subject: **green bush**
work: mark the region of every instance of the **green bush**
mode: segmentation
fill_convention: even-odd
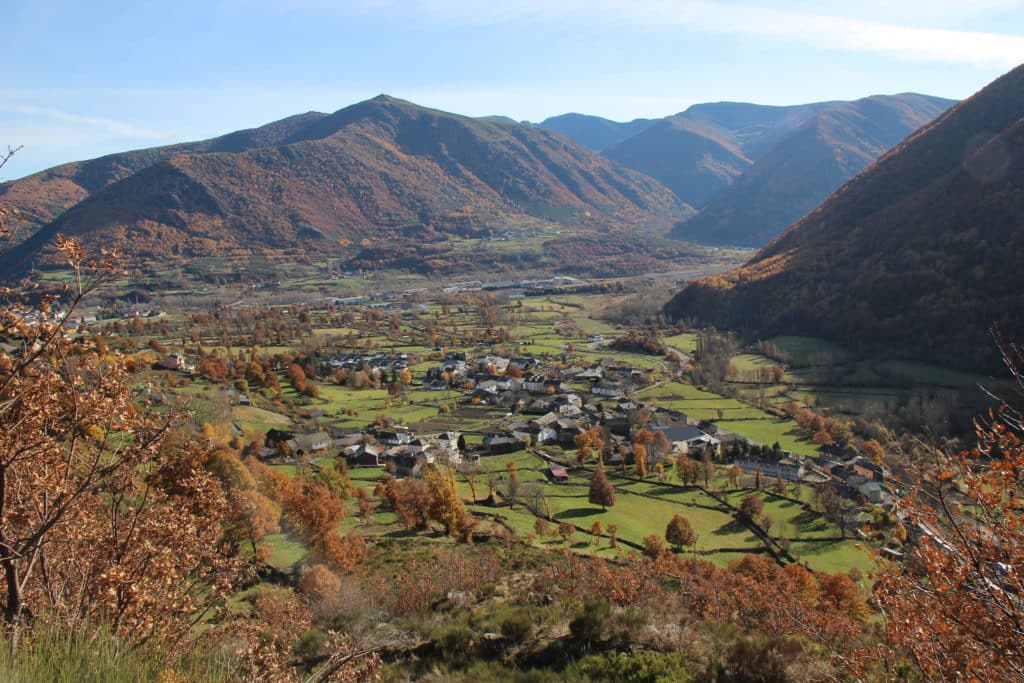
[[[316,630],[311,630],[300,634],[293,647],[293,654],[296,659],[300,661],[310,661],[317,657],[327,640],[327,636],[324,632]]]
[[[534,628],[530,614],[525,610],[518,608],[510,609],[505,607],[496,617],[496,623],[501,634],[510,644],[520,644],[528,640],[533,634]]]
[[[471,655],[471,650],[474,639],[474,631],[464,623],[454,623],[447,625],[440,629],[434,639],[435,648],[439,651],[444,659],[451,662],[465,662]]]
[[[566,680],[578,679],[596,682],[621,683],[684,683],[695,680],[694,675],[687,669],[686,662],[679,654],[648,651],[626,653],[615,652],[602,655],[588,655],[566,669]]]
[[[607,600],[593,600],[585,603],[576,616],[569,624],[570,633],[575,640],[586,649],[593,644],[604,640],[609,629],[611,618],[611,607]]]

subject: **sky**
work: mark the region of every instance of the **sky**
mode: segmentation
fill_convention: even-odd
[[[211,137],[311,110],[330,112],[382,93],[469,116],[502,115],[535,122],[570,111],[621,120],[668,116],[698,102],[723,101],[788,104],[910,92],[962,99],[1024,61],[1024,0],[785,0],[248,0],[151,0],[123,1],[5,0],[4,58],[0,70],[0,147],[22,147],[0,172],[0,180],[14,179],[57,164],[126,150]]]

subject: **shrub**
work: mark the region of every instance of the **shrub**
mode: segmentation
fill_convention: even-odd
[[[474,639],[474,632],[468,625],[461,623],[453,623],[447,625],[437,633],[434,639],[435,647],[446,660],[456,663],[466,661],[470,654]]]
[[[611,620],[611,607],[606,599],[586,601],[575,617],[570,623],[569,627],[572,638],[585,648],[589,648],[591,644],[604,640]]]
[[[643,537],[643,554],[655,560],[666,552],[666,546],[663,538],[655,534],[651,534]]]
[[[651,651],[642,651],[629,653],[614,652],[600,655],[588,655],[566,669],[567,679],[579,678],[597,683],[684,683],[695,680],[694,674],[687,670],[687,662],[679,653],[666,653]]]
[[[505,608],[496,617],[498,628],[503,637],[511,644],[521,644],[533,636],[534,628],[531,617],[526,610],[519,608]]]

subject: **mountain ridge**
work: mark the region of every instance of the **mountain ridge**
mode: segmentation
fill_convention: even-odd
[[[671,236],[704,244],[752,247],[762,246],[819,204],[836,189],[863,169],[906,136],[952,105],[953,101],[910,93],[888,96],[873,96],[820,109],[796,129],[780,140],[710,201],[697,215],[673,228]]]
[[[761,105],[735,102],[714,102],[694,105],[682,112],[662,119],[638,134],[604,150],[603,155],[628,167],[654,177],[671,189],[686,203],[700,209],[748,168],[782,136],[797,127],[815,112],[831,104],[826,102],[786,106]]]
[[[658,120],[637,118],[627,122],[620,122],[596,116],[572,112],[548,118],[540,122],[538,126],[559,133],[577,141],[596,151],[601,151],[639,133]]]
[[[181,256],[214,254],[247,248],[304,249],[304,240],[319,241],[321,246],[344,240],[376,239],[414,227],[426,235],[480,230],[500,216],[515,213],[585,224],[623,226],[681,217],[692,211],[654,180],[614,164],[566,138],[534,126],[463,117],[381,95],[327,115],[307,114],[204,142],[150,152],[154,163],[115,179],[67,209],[26,240],[3,254],[0,263],[8,267],[31,262],[42,249],[44,264],[53,254],[44,247],[60,232],[100,245],[123,244],[129,253],[143,252],[151,258],[162,252]]]
[[[738,329],[749,335],[804,334],[838,340],[852,348],[892,353],[969,369],[994,369],[1000,365],[992,328],[1010,340],[1024,340],[1024,295],[1019,285],[1019,264],[1024,262],[1024,126],[1024,69],[1021,65],[913,133],[766,246],[742,268],[690,284],[665,305],[668,317],[696,319]]]

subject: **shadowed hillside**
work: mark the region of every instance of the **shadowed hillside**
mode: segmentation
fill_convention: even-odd
[[[575,113],[570,113],[544,119],[538,126],[559,133],[579,142],[592,150],[599,151],[639,133],[656,122],[650,119],[637,119],[627,122],[618,122],[600,117]]]
[[[905,137],[952,105],[953,101],[913,94],[876,96],[827,108],[816,113],[798,129],[780,141],[702,209],[698,215],[678,225],[671,233],[673,237],[705,244],[755,247],[764,245],[824,200],[830,194]]]
[[[605,150],[604,156],[658,179],[687,203],[699,209],[725,188],[783,137],[797,128],[830,103],[824,103],[779,107],[741,103],[721,102],[695,105],[681,113],[658,121],[638,134]]]
[[[691,284],[665,306],[670,317],[698,319],[764,336],[781,333],[809,334],[842,341],[848,347],[883,350],[966,368],[988,368],[998,365],[990,330],[996,324],[1008,339],[1024,340],[1024,290],[1020,285],[1019,271],[1024,255],[1024,67],[1019,67],[953,108],[897,146],[765,248],[743,268]]]

